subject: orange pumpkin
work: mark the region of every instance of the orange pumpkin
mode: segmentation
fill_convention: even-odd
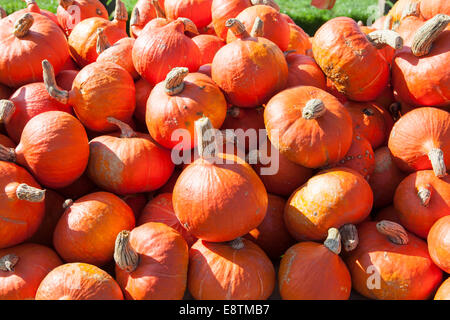
[[[188,289],[195,300],[267,300],[274,290],[276,278],[274,267],[264,251],[251,241],[243,238],[239,238],[226,243],[215,243],[199,240],[190,248],[189,257]]]
[[[164,10],[168,19],[175,20],[180,17],[188,18],[194,22],[197,28],[201,28],[205,27],[211,23],[212,19],[211,12],[211,8],[212,0],[164,0]]]
[[[286,51],[295,50],[296,55],[297,54],[306,55],[308,51],[312,49],[312,45],[308,34],[300,27],[293,23],[289,23],[290,33],[289,44]]]
[[[198,47],[200,51],[201,57],[200,61],[200,65],[208,64],[212,63],[214,57],[218,50],[226,44],[222,39],[216,36],[212,35],[204,34],[199,35],[192,38],[192,39]]]
[[[211,7],[212,17],[212,21],[214,28],[216,34],[223,40],[227,40],[227,33],[228,29],[225,25],[227,20],[231,18],[235,18],[239,13],[248,7],[252,6],[251,0],[213,0]]]
[[[427,237],[428,249],[431,257],[434,263],[440,268],[447,273],[450,273],[450,244],[447,240],[450,234],[450,214],[441,218],[435,222],[429,232]]]
[[[57,17],[54,13],[40,8],[37,3],[36,0],[22,0],[23,3],[24,1],[27,7],[25,9],[19,10],[11,14],[12,15],[22,15],[27,12],[40,14],[47,18],[48,18],[58,25],[58,21]]]
[[[326,79],[321,69],[311,57],[301,54],[290,53],[286,55],[286,59],[288,66],[288,77],[287,88],[303,85],[316,87],[321,89],[326,90]]]
[[[444,0],[421,0],[420,3],[420,12],[422,17],[427,20],[432,18],[436,15],[439,14],[443,14],[450,15],[450,4],[448,1]]]
[[[434,297],[434,300],[450,300],[450,278],[447,278],[441,285],[437,291]]]
[[[154,86],[152,86],[149,82],[142,78],[135,82],[136,102],[136,106],[134,116],[136,120],[140,123],[145,123],[146,115],[147,101]]]
[[[152,20],[158,17],[165,18],[165,14],[162,8],[164,8],[164,0],[154,0],[150,1],[146,0],[138,0],[132,12],[130,20],[130,32],[131,37],[136,38],[138,37],[144,27]]]

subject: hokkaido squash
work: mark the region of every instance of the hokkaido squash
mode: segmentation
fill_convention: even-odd
[[[104,19],[108,19],[108,12],[103,4],[98,0],[59,0],[59,5],[57,8],[57,17],[59,24],[64,31],[67,37],[69,36],[76,24],[83,20],[93,17],[100,17]]]
[[[192,38],[198,47],[201,55],[200,64],[201,65],[212,63],[214,57],[218,50],[226,44],[223,40],[216,36],[204,34],[199,35]]]
[[[441,218],[435,222],[429,232],[427,237],[428,249],[431,257],[434,263],[441,269],[446,273],[450,273],[450,245],[447,240],[449,236],[450,232],[450,214]]]

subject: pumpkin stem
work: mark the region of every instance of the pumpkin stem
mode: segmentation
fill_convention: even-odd
[[[362,111],[362,113],[368,116],[372,116],[374,115],[374,111],[370,108],[364,108]]]
[[[241,237],[239,237],[229,242],[229,244],[232,248],[236,250],[240,250],[240,249],[244,248],[244,243]]]
[[[22,183],[17,187],[16,191],[16,195],[19,200],[24,200],[30,202],[35,202],[35,203],[44,201],[45,197],[46,190],[43,190],[29,186],[26,184]]]
[[[387,15],[384,21],[383,28],[385,30],[391,30],[393,19],[393,18],[391,15]]]
[[[401,109],[401,104],[397,102],[393,103],[389,106],[389,111],[392,116],[394,121],[396,121],[402,116]]]
[[[8,100],[0,100],[0,123],[8,123],[15,111],[15,107],[14,103]]]
[[[443,14],[437,14],[437,15],[425,22],[417,31],[414,36],[411,48],[412,53],[416,56],[419,57],[426,55],[430,52],[433,43],[438,37],[441,33],[446,28],[450,21],[450,16]]]
[[[74,0],[59,0],[59,5],[65,9],[66,9],[73,4]]]
[[[28,33],[34,22],[34,19],[32,14],[30,13],[26,13],[18,19],[14,25],[14,30],[13,32],[15,37],[20,38],[25,37]]]
[[[42,60],[43,73],[43,77],[44,81],[47,91],[51,97],[60,102],[64,104],[68,104],[69,100],[69,92],[60,88],[57,84],[55,78],[54,70],[52,66],[48,60]]]
[[[105,34],[103,28],[98,28],[97,31],[97,37],[96,50],[97,54],[100,54],[111,46],[108,39]]]
[[[184,67],[176,67],[171,70],[167,75],[165,81],[165,92],[170,96],[172,96],[181,93],[184,89],[185,84],[184,83],[184,79],[189,73],[189,69]]]
[[[130,138],[137,137],[137,135],[135,131],[127,124],[119,120],[112,117],[107,117],[107,121],[112,124],[116,125],[120,129],[121,133],[120,137],[123,138]]]
[[[184,25],[185,32],[189,32],[195,34],[195,35],[199,35],[200,34],[196,26],[193,22],[193,21],[187,18],[181,17],[176,20],[178,20],[182,21]]]
[[[338,255],[340,254],[341,250],[341,236],[339,230],[335,228],[332,228],[328,229],[328,235],[324,243],[324,246],[334,253]]]
[[[278,11],[280,11],[280,8],[278,4],[273,0],[251,0],[251,4],[254,5],[265,5],[270,6],[277,10]]]
[[[13,272],[15,266],[19,260],[19,258],[17,255],[13,254],[9,254],[0,258],[0,270],[6,272]]]
[[[253,37],[263,37],[264,35],[264,22],[258,17],[256,17],[251,31],[250,34]]]
[[[432,165],[433,170],[435,174],[438,178],[441,178],[447,175],[446,171],[447,171],[444,159],[444,154],[442,150],[438,148],[433,148],[435,149],[430,150],[428,154],[428,157]]]
[[[0,6],[0,19],[2,19],[6,17],[7,15],[7,14],[3,7]]]
[[[250,36],[246,29],[244,24],[237,19],[233,18],[226,20],[225,26],[231,31],[236,37],[240,39],[244,39],[250,37]]]
[[[136,7],[135,7],[132,12],[130,20],[130,25],[133,26],[137,26],[141,25],[140,18],[140,13],[138,8]]]
[[[306,104],[302,111],[302,117],[307,120],[315,119],[321,117],[326,111],[326,109],[324,103],[319,99],[310,99]]]
[[[155,8],[156,16],[158,18],[166,18],[166,15],[164,9],[162,8],[161,7],[158,0],[152,0],[153,7]]]
[[[346,252],[349,252],[355,250],[359,243],[359,238],[356,226],[353,224],[344,224],[339,230],[339,231],[341,235],[342,243]]]
[[[63,204],[62,206],[64,210],[65,209],[69,208],[73,205],[74,201],[71,199],[66,199]]]
[[[215,129],[213,129],[210,119],[206,117],[203,117],[195,121],[195,128],[197,136],[198,142],[198,152],[200,156],[205,159],[212,158],[216,157],[216,152],[217,150]]]
[[[115,13],[114,20],[119,21],[125,21],[125,23],[128,19],[128,13],[125,4],[120,0],[116,0]]]
[[[240,108],[235,106],[232,107],[227,110],[227,114],[234,118],[235,118],[239,117],[240,113]]]
[[[131,246],[129,242],[130,235],[130,231],[124,230],[117,235],[115,244],[114,259],[119,268],[128,272],[132,272],[138,267],[139,263],[139,255]]]
[[[378,49],[380,49],[388,45],[394,49],[401,49],[403,46],[403,39],[397,32],[390,30],[376,30],[366,35],[367,39]]]
[[[296,52],[295,48],[294,50],[288,50],[283,52],[285,57],[286,57],[290,54],[292,53],[296,53]]]
[[[376,224],[377,231],[381,233],[381,234],[386,235],[391,242],[398,245],[404,245],[408,244],[409,240],[408,235],[406,231],[400,224],[390,221],[386,220],[382,220]]]
[[[417,195],[419,198],[422,206],[426,207],[428,206],[431,199],[432,189],[432,187],[428,184],[425,186],[421,186],[418,188]]]
[[[36,0],[24,0],[25,4],[26,3],[28,11],[31,12],[38,13],[40,14],[41,12],[39,7],[36,2]]]
[[[402,14],[400,20],[402,20],[407,17],[410,16],[414,16],[419,17],[420,13],[419,11],[418,2],[409,2],[407,6],[403,9]]]
[[[12,162],[16,162],[16,156],[15,149],[13,148],[8,148],[2,145],[0,145],[0,161]]]

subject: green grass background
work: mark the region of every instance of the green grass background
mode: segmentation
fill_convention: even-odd
[[[341,16],[347,16],[357,20],[362,20],[366,25],[369,19],[373,21],[379,15],[377,11],[377,0],[337,0],[335,6],[332,10],[322,10],[315,8],[310,5],[311,0],[277,0],[282,12],[288,14],[300,26],[311,35],[326,21],[334,17]],[[25,7],[25,3],[20,0],[0,0],[0,5],[9,13]],[[37,0],[40,8],[55,12],[58,4],[58,0]],[[130,14],[133,7],[137,0],[123,0]]]

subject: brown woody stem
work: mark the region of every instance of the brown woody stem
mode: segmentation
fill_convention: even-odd
[[[328,235],[324,243],[324,246],[334,253],[338,255],[341,251],[341,236],[339,230],[335,228],[331,228],[329,229],[328,230]]]
[[[107,117],[107,121],[112,124],[116,125],[120,129],[121,133],[120,137],[123,138],[130,138],[137,137],[137,135],[135,131],[127,124],[119,120],[112,117]]]
[[[450,21],[450,16],[443,14],[437,14],[437,15],[425,22],[416,32],[412,43],[411,50],[414,55],[418,57],[426,55],[430,52],[433,43],[436,39],[447,26]]]
[[[389,111],[392,116],[395,122],[396,121],[402,116],[401,108],[401,104],[398,102],[393,102],[389,107]]]
[[[34,19],[32,14],[30,13],[26,13],[18,19],[14,25],[14,32],[13,32],[15,37],[20,38],[25,37],[28,33],[34,22]]]
[[[3,7],[0,6],[0,19],[2,19],[6,17],[7,15],[7,14]]]
[[[367,39],[377,48],[380,49],[386,46],[387,45],[393,48],[394,49],[401,49],[403,46],[403,39],[397,32],[390,30],[376,30],[366,35]]]
[[[139,26],[141,25],[140,18],[140,13],[138,8],[136,7],[135,7],[132,12],[132,14],[130,20],[130,25],[133,26]]]
[[[419,17],[420,13],[419,14],[418,2],[409,2],[407,6],[403,9],[400,21],[409,16],[414,16]]]
[[[234,249],[236,250],[240,250],[240,249],[244,248],[244,243],[242,239],[242,238],[238,237],[240,238],[237,238],[229,242],[230,246]]]
[[[21,184],[17,187],[16,191],[16,195],[19,200],[24,200],[30,202],[35,202],[35,203],[44,201],[45,197],[46,190],[43,190],[29,186],[26,184]]]
[[[125,4],[120,0],[116,0],[115,13],[114,19],[117,21],[127,21],[128,19],[128,13]]]
[[[280,8],[278,4],[273,0],[251,0],[251,4],[254,5],[265,5],[270,6],[277,10],[278,11],[280,11]]]
[[[428,206],[431,199],[432,191],[432,187],[428,184],[425,186],[420,186],[417,191],[417,195],[420,200],[422,206],[426,207]]]
[[[17,255],[13,254],[9,254],[0,258],[0,270],[6,272],[13,272],[15,266],[19,260],[19,258]]]
[[[189,32],[195,34],[195,35],[199,35],[199,32],[196,26],[193,22],[193,21],[187,18],[181,17],[176,20],[179,20],[183,22],[185,28],[185,32]]]
[[[315,119],[321,117],[326,111],[326,109],[324,103],[319,99],[310,99],[306,104],[302,111],[302,117],[307,120]]]
[[[97,54],[100,54],[111,46],[108,39],[105,34],[103,28],[98,28],[97,31],[97,37],[96,50]]]
[[[8,100],[0,100],[0,123],[8,123],[15,111],[15,107],[14,103]]]
[[[444,154],[442,150],[438,148],[433,148],[435,149],[430,150],[428,154],[428,157],[432,165],[433,170],[436,176],[436,177],[441,178],[447,175],[447,170],[446,165],[444,159]]]
[[[0,145],[0,161],[12,162],[16,162],[16,156],[15,149],[13,148],[8,148],[2,145]]]
[[[235,106],[232,107],[227,110],[227,114],[234,118],[235,118],[239,117],[240,113],[240,108]]]
[[[246,38],[250,36],[245,27],[245,25],[238,20],[234,18],[232,18],[227,20],[225,26],[238,38],[242,39]]]
[[[47,91],[51,97],[60,102],[66,105],[69,101],[69,92],[60,88],[57,84],[55,78],[54,70],[52,66],[48,60],[42,60],[43,73],[43,77],[44,81]]]
[[[198,148],[198,152],[200,156],[205,159],[214,158],[216,155],[217,150],[215,130],[213,128],[210,120],[206,117],[203,117],[195,121],[195,129],[197,134]]]
[[[63,204],[62,206],[64,210],[65,209],[66,209],[72,206],[74,202],[72,199],[66,199]]]
[[[162,8],[161,7],[158,0],[152,0],[153,7],[155,8],[156,16],[158,18],[166,18],[166,15],[164,9]]]
[[[342,243],[345,251],[348,252],[353,251],[357,247],[359,243],[359,239],[357,229],[355,225],[353,224],[346,224],[339,229],[341,236]]]
[[[258,17],[256,17],[251,31],[250,34],[253,37],[263,37],[264,35],[264,22]]]
[[[387,236],[390,241],[395,244],[400,245],[404,245],[408,244],[409,239],[406,230],[399,224],[391,221],[383,220],[376,224],[377,231],[386,236]]]
[[[59,5],[65,9],[66,9],[73,4],[74,0],[59,0]]]
[[[391,15],[387,15],[384,21],[383,28],[385,30],[391,30],[393,19],[393,18]]]
[[[176,67],[171,70],[167,75],[165,81],[165,92],[170,96],[172,96],[181,93],[184,89],[185,84],[184,83],[184,79],[189,73],[189,69],[184,67]]]
[[[129,242],[130,232],[126,230],[119,232],[116,239],[114,254],[114,259],[119,268],[128,272],[133,272],[138,267],[139,263],[139,255],[131,246]]]

